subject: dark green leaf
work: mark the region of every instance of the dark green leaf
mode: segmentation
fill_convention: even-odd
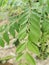
[[[15,38],[15,31],[14,26],[11,26],[9,30],[10,34]]]
[[[0,46],[4,47],[4,42],[0,37]]]
[[[17,47],[19,44],[20,43],[18,39],[16,41],[15,40],[13,44]]]
[[[3,35],[4,40],[9,44],[10,39],[9,38],[8,32],[5,32]]]

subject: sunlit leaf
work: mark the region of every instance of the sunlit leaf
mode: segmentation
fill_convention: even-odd
[[[20,44],[16,50],[16,53],[18,53],[22,52],[25,48],[25,43],[21,44]]]
[[[30,42],[31,41],[28,41],[28,45],[27,46],[29,50],[37,54],[38,56],[40,54],[39,49],[35,44]]]
[[[35,61],[31,55],[27,52],[26,55],[26,60],[27,60],[29,64],[34,65],[36,65]]]
[[[23,57],[23,54],[21,53],[17,55],[19,56],[16,57],[16,62],[20,61]]]

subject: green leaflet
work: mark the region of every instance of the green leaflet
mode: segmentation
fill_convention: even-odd
[[[18,23],[14,23],[14,26],[17,32],[19,32],[19,27]]]
[[[48,8],[49,6],[49,0],[47,0]]]
[[[14,26],[11,26],[9,30],[10,34],[15,38],[15,31]]]
[[[0,0],[0,6],[2,6],[2,0]]]
[[[39,0],[40,4],[42,5],[46,3],[48,1],[46,0]]]
[[[38,55],[40,54],[38,47],[34,44],[29,41],[28,42],[27,46],[28,48],[28,49]]]
[[[29,31],[28,35],[28,39],[35,43],[37,43],[40,37],[40,17],[38,13],[31,11],[30,17],[29,20],[30,25],[29,26],[30,31]],[[35,40],[36,40],[36,41],[35,42]]]
[[[4,42],[0,37],[0,46],[4,47]]]
[[[25,3],[27,3],[29,1],[27,0],[21,0]]]
[[[19,32],[25,28],[26,27],[27,29],[27,24],[22,24],[24,25],[20,25]]]
[[[27,29],[27,26],[24,27],[20,30],[20,32],[18,33],[18,37],[20,39],[24,38],[26,34],[26,29]],[[22,36],[22,35],[24,35]],[[25,33],[25,34],[24,34]],[[23,36],[24,36],[24,37]]]
[[[26,33],[25,31],[24,34],[23,32],[19,39],[22,40],[27,36]]]
[[[49,33],[49,21],[46,19],[44,19],[42,25],[42,31],[45,32]]]
[[[34,40],[35,39],[38,41],[38,40],[40,37],[40,31],[38,30],[37,32],[37,30],[34,26],[33,28],[31,24],[30,27],[30,32],[32,35],[33,38],[35,36]],[[34,42],[36,41],[32,41]]]
[[[27,52],[25,56],[25,57],[29,64],[34,65],[36,65],[35,61],[31,55]]]
[[[0,28],[0,32],[3,32],[7,26],[6,23],[3,27],[3,24]]]
[[[6,0],[2,0],[4,1],[0,0],[0,6],[3,6],[7,3]]]
[[[35,43],[39,42],[38,41],[38,40],[37,36],[33,36],[35,35],[31,33],[33,32],[29,32],[28,39],[29,40]]]
[[[21,25],[27,22],[28,11],[25,11],[24,13],[20,15],[19,20],[19,24]]]
[[[23,54],[21,53],[20,52],[16,58],[16,62],[20,61],[23,57]]]
[[[10,39],[9,38],[8,32],[5,32],[3,35],[3,39],[9,44]]]
[[[14,58],[14,56],[10,55],[2,58],[0,58],[0,61],[4,61]]]
[[[3,0],[2,2],[2,6],[5,6],[7,4],[7,0]]]
[[[21,44],[17,47],[16,52],[17,53],[18,53],[22,52],[25,48],[25,43],[24,43],[22,44]]]
[[[43,0],[39,0],[41,6],[43,4]]]
[[[24,25],[21,26],[19,31],[18,38],[21,40],[25,38],[27,36],[26,31],[27,27],[25,23]]]
[[[37,32],[39,28],[40,30],[40,16],[37,14],[39,13],[33,12],[32,13],[30,16],[30,20],[29,18],[30,26],[31,24],[33,28],[34,26],[37,30]],[[33,15],[33,13],[34,13],[34,14]]]

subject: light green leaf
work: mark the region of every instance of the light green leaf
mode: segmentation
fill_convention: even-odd
[[[42,5],[46,3],[48,1],[46,0],[39,0],[40,4]]]
[[[28,39],[33,42],[36,43],[38,42],[38,38],[35,36],[33,36],[35,35],[31,33],[31,32],[29,32]]]
[[[24,43],[22,44],[21,44],[17,47],[16,52],[17,53],[18,53],[22,52],[25,48],[25,43]]]
[[[21,39],[23,38],[24,35],[25,37],[26,33],[27,26],[26,26],[22,28],[18,34],[18,38]],[[24,33],[25,31],[25,35]],[[23,35],[23,36],[22,37],[22,35]]]
[[[29,64],[34,65],[36,65],[35,61],[31,55],[27,52],[26,55],[26,60],[27,60]]]
[[[29,20],[30,25],[29,26],[30,31],[29,32],[28,36],[29,40],[30,40],[35,43],[37,43],[40,37],[40,17],[38,13],[36,12],[31,11],[30,17]],[[36,40],[36,41],[35,42],[35,40]]]
[[[27,10],[22,14],[20,15],[19,20],[19,24],[21,25],[27,22],[28,11]]]
[[[30,42],[29,40],[27,45],[28,49],[38,55],[40,54],[39,49],[35,44]]]
[[[20,61],[23,57],[23,54],[21,53],[17,55],[19,56],[16,57],[16,62]]]
[[[3,32],[7,26],[6,24],[1,26],[0,27],[0,32]]]
[[[49,6],[49,0],[47,0],[48,8]]]
[[[45,19],[44,19],[42,23],[42,31],[44,32],[48,32],[49,34],[49,20]]]

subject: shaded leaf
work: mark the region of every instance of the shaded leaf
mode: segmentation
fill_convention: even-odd
[[[19,32],[19,24],[18,23],[14,23],[14,26],[17,32]]]
[[[10,34],[15,38],[15,31],[14,26],[11,26],[9,30]]]
[[[9,44],[10,39],[9,38],[8,32],[5,32],[3,35],[4,40]]]
[[[19,44],[20,43],[18,39],[16,41],[15,40],[13,44],[17,47]]]
[[[4,42],[0,37],[0,46],[4,47]]]

